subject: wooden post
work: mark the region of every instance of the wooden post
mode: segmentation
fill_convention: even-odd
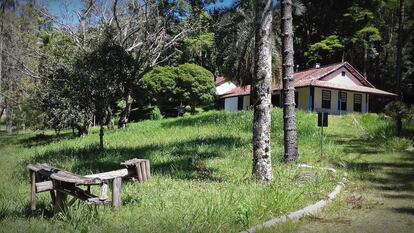
[[[136,168],[138,179],[139,182],[143,182],[143,179],[141,169],[142,171],[140,164],[138,163],[136,163]]]
[[[104,200],[108,199],[107,190],[108,192],[108,185],[106,183],[102,183],[100,189],[99,201],[100,200]]]
[[[142,181],[146,181],[147,179],[146,164],[145,166],[146,162],[145,161],[141,161],[137,166],[140,166],[141,167],[142,177]]]
[[[31,184],[31,209],[32,211],[36,210],[36,173],[34,171],[30,170]]]
[[[113,182],[112,199],[112,203],[113,211],[118,211],[121,205],[121,185],[122,179],[121,177],[117,177],[115,178],[114,178]]]
[[[150,179],[151,178],[150,169],[150,165],[149,160],[147,160],[145,161],[146,169],[146,173],[147,179]]]
[[[56,190],[56,195],[54,207],[54,211],[56,212],[60,212],[64,210],[65,206],[66,198],[66,194],[63,192],[59,191],[59,190],[61,187],[60,181],[53,181],[54,183],[54,187]]]
[[[50,190],[50,194],[53,206],[54,204],[55,206],[56,201],[56,197],[55,192],[54,190]]]

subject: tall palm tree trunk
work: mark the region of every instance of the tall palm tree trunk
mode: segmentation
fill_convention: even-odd
[[[399,11],[398,28],[398,37],[397,46],[396,67],[396,90],[398,97],[399,100],[402,100],[401,86],[402,66],[402,58],[403,38],[403,33],[404,13],[405,9],[404,8],[404,0],[400,0],[399,3],[400,13]]]
[[[255,52],[255,61],[254,76],[252,81],[253,89],[253,99],[255,100],[253,104],[254,110],[253,133],[253,169],[252,173],[255,179],[264,183],[270,183],[273,177],[272,172],[270,139],[271,123],[271,89],[272,71],[271,50],[272,46],[271,41],[272,19],[272,0],[258,0],[256,5]]]
[[[295,100],[294,86],[293,81],[294,65],[293,54],[294,56],[293,41],[292,9],[292,0],[282,0],[282,17],[281,30],[283,38],[282,39],[282,59],[283,65],[282,69],[283,81],[283,107],[284,129],[284,158],[286,162],[296,161],[298,157],[298,147],[296,125]]]

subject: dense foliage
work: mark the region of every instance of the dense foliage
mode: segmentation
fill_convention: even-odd
[[[177,66],[187,63],[202,66],[215,75],[222,75],[242,85],[250,84],[253,72],[255,19],[254,1],[234,1],[230,7],[220,9],[210,5],[213,1],[141,1],[119,0],[108,1],[92,0],[83,1],[77,8],[73,20],[67,20],[64,14],[57,14],[42,2],[31,1],[23,2],[8,0],[0,3],[1,34],[0,47],[0,118],[6,123],[7,131],[27,127],[37,128],[50,127],[59,132],[62,128],[72,127],[78,130],[80,135],[86,134],[95,116],[96,122],[104,122],[110,127],[117,118],[119,127],[124,128],[130,120],[130,114],[150,117],[148,103],[159,105],[162,113],[168,104],[175,108],[182,103],[193,107],[207,105],[212,102],[211,81],[200,79],[190,87],[187,83],[195,81],[186,74],[180,76],[181,80],[173,82],[190,89],[181,91],[183,87],[163,93],[146,90],[140,81],[149,71],[157,72],[157,66]],[[318,63],[324,65],[344,61],[348,61],[367,77],[375,87],[397,93],[400,85],[402,102],[412,105],[414,98],[414,33],[414,5],[412,0],[326,1],[303,0],[293,1],[294,55],[295,70],[307,69]],[[280,81],[281,74],[280,3],[275,3],[273,17],[272,57],[274,82]],[[370,107],[374,110],[380,110],[386,104],[371,102]],[[168,72],[163,74],[162,82],[170,82]],[[166,90],[176,88],[159,82]],[[198,70],[193,65],[189,70]],[[168,92],[175,92],[173,98]],[[66,15],[72,14],[69,10]]]
[[[168,66],[162,67],[156,67],[142,78],[139,83],[141,88],[149,103],[160,107],[163,112],[165,112],[169,109],[181,105],[189,105],[191,108],[191,112],[194,113],[196,105],[211,105],[215,99],[215,88],[213,74],[204,68],[194,64],[185,64],[175,67]]]

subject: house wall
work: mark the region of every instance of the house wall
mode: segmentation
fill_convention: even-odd
[[[329,81],[329,82],[345,86],[363,86],[363,84],[356,78],[344,67],[342,67],[342,68],[334,72],[321,80],[325,81]],[[344,76],[343,77],[342,72],[344,72]]]
[[[309,107],[310,93],[310,87],[307,87],[303,88],[299,88],[294,91],[298,92],[298,108],[305,111],[309,111]]]
[[[345,114],[353,112],[354,102],[354,94],[362,94],[361,112],[365,113],[366,109],[366,94],[364,93],[360,93],[349,91],[343,91],[347,93],[347,107],[346,111],[339,111],[338,108],[338,96],[339,90],[330,89],[326,88],[321,88],[315,87],[315,94],[314,107],[316,112],[322,111],[327,112],[334,115]],[[322,90],[330,90],[331,92],[331,104],[330,109],[322,109],[321,104],[322,106]]]
[[[224,107],[225,111],[232,112],[237,112],[238,110],[238,98],[237,96],[235,97],[225,98],[224,105]]]
[[[346,111],[338,111],[338,100],[339,90],[324,88],[314,87],[314,107],[313,111],[318,112],[323,111],[333,115],[345,114],[353,112],[354,102],[354,94],[361,94],[362,98],[361,108],[361,112],[364,113],[366,112],[366,102],[367,94],[349,91],[345,91],[347,94],[347,107]],[[298,109],[305,111],[309,111],[310,97],[310,87],[304,88],[299,88],[295,90],[298,92]],[[238,112],[238,97],[231,97],[229,98],[225,98],[224,103],[224,107],[225,111],[232,112]],[[329,90],[331,93],[331,102],[330,109],[322,109],[322,90]],[[243,110],[249,109],[250,105],[250,95],[245,95],[247,96],[243,96]],[[271,94],[277,94],[276,93]]]
[[[250,106],[250,95],[245,95],[247,96],[243,96],[243,110],[248,110]]]

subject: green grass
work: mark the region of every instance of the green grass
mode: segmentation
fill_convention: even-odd
[[[231,113],[219,112],[209,112],[194,116],[177,119],[167,119],[134,123],[124,130],[107,131],[105,137],[105,153],[99,153],[97,128],[93,130],[91,135],[85,138],[73,138],[69,132],[63,134],[61,140],[57,140],[50,131],[43,135],[27,132],[9,136],[0,133],[0,168],[2,172],[0,182],[0,231],[11,232],[41,232],[48,231],[93,232],[237,232],[272,218],[306,206],[324,197],[333,189],[340,174],[334,175],[322,170],[304,170],[281,162],[283,151],[282,111],[278,109],[272,112],[272,150],[274,174],[274,182],[269,186],[258,184],[251,180],[252,147],[251,140],[252,112]],[[81,203],[76,204],[63,213],[54,215],[49,195],[45,193],[38,194],[38,210],[32,213],[29,209],[29,193],[30,189],[26,167],[28,163],[44,162],[82,175],[119,169],[121,162],[134,157],[150,159],[153,178],[144,184],[123,181],[122,194],[122,210],[116,213],[111,212],[110,207],[91,207]],[[324,157],[320,158],[319,144],[320,130],[316,125],[316,115],[298,112],[298,126],[300,145],[300,162],[322,166],[337,166],[344,171],[352,169],[349,161],[344,159],[344,154],[349,153],[349,148],[339,146],[344,138],[351,140],[373,141],[368,132],[383,133],[386,137],[376,137],[375,140],[390,141],[388,128],[393,126],[388,119],[373,115],[352,115],[345,117],[332,117],[328,131],[332,135],[324,139]],[[315,182],[299,183],[296,178],[303,173],[314,173]],[[384,121],[384,127],[371,126],[371,121]],[[336,127],[337,124],[351,126],[345,131]],[[394,142],[395,149],[402,149],[400,143]]]

